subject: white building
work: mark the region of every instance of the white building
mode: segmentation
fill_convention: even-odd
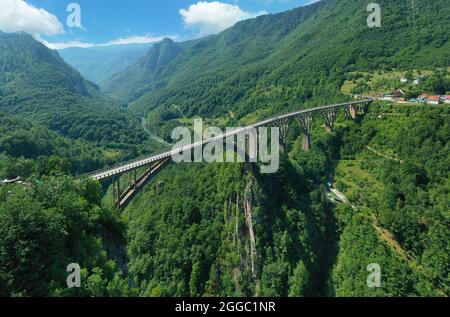
[[[448,95],[444,97],[444,101],[446,104],[450,104],[450,95]]]

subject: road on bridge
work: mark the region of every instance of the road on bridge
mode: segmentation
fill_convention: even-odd
[[[236,129],[213,138],[208,139],[166,152],[156,155],[136,160],[103,170],[88,174],[89,178],[96,180],[102,180],[110,178],[155,162],[157,162],[181,153],[187,151],[191,150],[200,146],[233,136],[244,133],[256,128],[269,125],[277,122],[280,120],[288,119],[308,113],[313,113],[335,108],[340,108],[353,106],[370,102],[373,100],[371,99],[367,99],[363,100],[312,108],[310,109],[305,109],[290,113],[278,116],[275,116],[267,120],[261,121],[246,127]]]

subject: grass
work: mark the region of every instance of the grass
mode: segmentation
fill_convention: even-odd
[[[120,150],[106,149],[103,152],[104,157],[106,157],[108,159],[115,159],[119,158],[121,154]]]
[[[372,89],[371,93],[381,93],[392,88],[391,86],[401,87],[400,78],[405,78],[408,72],[395,70],[390,72],[373,73],[363,72],[352,72],[348,74],[351,75],[361,74],[363,76],[359,79],[355,80],[346,80],[341,88],[341,91],[346,94],[350,94],[353,88],[357,87],[357,82],[361,80],[366,82]],[[422,76],[429,76],[433,74],[433,71],[429,70],[422,70],[421,73]],[[418,70],[413,70],[412,72],[414,78],[418,78],[420,76]],[[370,76],[370,79],[365,79]],[[408,84],[403,85],[408,87]]]
[[[384,188],[382,183],[375,178],[370,172],[361,167],[362,160],[359,158],[356,160],[341,160],[337,166],[335,178],[335,186],[344,193],[352,203],[359,207],[367,207],[369,201],[376,199],[382,193]]]

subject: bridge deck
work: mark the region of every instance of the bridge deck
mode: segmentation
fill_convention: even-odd
[[[279,120],[292,118],[307,113],[312,113],[334,108],[339,108],[371,102],[373,99],[368,99],[364,100],[331,105],[318,107],[309,109],[305,109],[298,111],[278,116],[275,116],[269,119],[262,121],[256,123],[243,128],[236,129],[213,138],[208,139],[193,144],[156,155],[136,160],[103,170],[89,174],[89,178],[96,180],[101,180],[110,178],[152,163],[160,161],[185,151],[188,151],[203,145],[243,133],[247,132],[248,130],[268,125],[276,122]]]

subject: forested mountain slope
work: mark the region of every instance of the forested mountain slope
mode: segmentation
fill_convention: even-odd
[[[145,137],[143,132],[131,118],[123,113],[119,104],[103,96],[96,86],[82,78],[79,73],[65,63],[58,53],[49,49],[27,34],[0,34],[0,109],[21,118],[26,118],[46,126],[50,129],[73,139],[81,139],[103,143],[121,143],[134,144],[142,142]]]
[[[347,195],[353,206],[341,206],[335,210],[342,232],[339,255],[332,275],[337,295],[348,296],[368,295],[368,289],[361,279],[365,273],[354,274],[369,261],[380,264],[385,280],[396,276],[404,281],[396,286],[384,284],[382,292],[400,296],[409,288],[420,294],[430,295],[433,288],[440,294],[450,295],[449,279],[450,275],[450,244],[448,238],[450,234],[449,212],[450,148],[450,126],[449,108],[444,106],[439,107],[388,105],[377,104],[371,107],[371,111],[361,122],[345,132],[342,139],[341,159],[336,168],[334,178],[337,187]],[[374,244],[376,238],[382,242],[384,250]],[[408,265],[403,268],[393,264],[394,260]],[[432,284],[419,282],[419,276],[423,277]],[[389,266],[389,274],[385,271]]]
[[[149,51],[134,64],[129,67],[122,72],[119,72],[103,83],[102,86],[104,92],[116,98],[126,101],[131,101],[139,97],[148,91],[158,88],[158,80],[159,74],[168,64],[174,60],[181,51],[184,46],[183,44],[177,43],[167,37],[160,43],[153,45]]]
[[[171,166],[130,205],[125,214],[129,222],[129,242],[130,272],[137,282],[142,296],[278,296],[321,295],[325,291],[320,283],[326,275],[327,261],[323,256],[327,247],[326,236],[329,232],[330,206],[320,200],[320,191],[311,187],[307,180],[306,174],[298,173],[288,161],[284,160],[279,174],[267,178],[245,168],[244,164],[226,164]]]
[[[124,214],[128,227],[129,270],[142,296],[441,296],[450,293],[447,283],[450,271],[449,261],[448,188],[449,109],[394,108],[377,103],[372,105],[368,114],[356,122],[348,122],[341,115],[335,132],[326,135],[320,121],[313,124],[313,149],[308,154],[302,151],[299,131],[295,128],[290,129],[288,141],[289,156],[283,155],[279,173],[261,176],[256,169],[243,164],[175,165],[169,167],[126,208]],[[332,181],[349,196],[349,204],[331,204],[327,198],[326,183]],[[382,288],[367,287],[367,266],[373,262],[381,266]],[[377,156],[366,149],[367,144],[386,152],[393,151],[402,158],[402,163]],[[342,166],[347,167],[349,180],[342,177]]]
[[[101,95],[100,91],[64,62],[59,56],[25,34],[0,35],[0,179],[20,177],[21,182],[0,185],[0,296],[450,296],[449,191],[449,106],[401,106],[374,102],[365,115],[352,122],[340,114],[333,133],[326,132],[320,119],[313,122],[311,152],[303,152],[299,125],[291,125],[281,158],[279,173],[261,175],[256,164],[173,164],[162,171],[120,214],[112,205],[111,189],[102,188],[99,183],[75,179],[73,175],[140,155],[151,147],[136,118],[145,116],[150,128],[164,135],[174,126],[190,123],[193,116],[203,116],[207,123],[240,124],[281,111],[348,98],[339,91],[349,72],[357,70],[429,69],[449,67],[448,8],[445,1],[380,0],[383,18],[381,29],[367,29],[366,0],[325,0],[306,7],[245,21],[216,36],[183,43],[166,40],[155,46],[136,64],[111,79],[111,92],[131,103],[132,118],[117,104]],[[80,289],[67,289],[67,263],[80,263],[83,283]],[[368,265],[375,263],[381,267],[381,288],[367,287]],[[334,204],[329,201],[329,183],[347,196],[349,204]],[[128,185],[130,175],[123,175],[122,187]]]
[[[127,267],[123,265],[124,252],[119,249],[124,243],[125,229],[119,216],[114,210],[103,208],[99,202],[103,191],[100,184],[88,181],[82,182],[72,176],[98,169],[115,163],[119,160],[127,160],[156,149],[147,137],[137,121],[127,116],[118,104],[103,96],[96,86],[84,80],[80,74],[66,64],[55,51],[51,51],[27,34],[0,34],[0,180],[0,289],[0,296],[124,296],[133,294],[124,273]],[[78,263],[82,268],[81,277],[86,283],[82,289],[68,289],[66,281],[68,263]]]
[[[450,15],[449,8],[444,0],[428,1],[379,1],[382,11],[382,28],[369,28],[366,21],[369,14],[366,10],[368,2],[361,0],[324,0],[312,5],[273,15],[268,15],[241,22],[218,35],[180,44],[172,44],[174,60],[151,71],[145,69],[142,61],[123,73],[114,77],[114,85],[133,86],[127,93],[120,91],[120,97],[128,101],[135,99],[130,108],[140,115],[145,115],[157,108],[158,119],[168,117],[173,121],[181,117],[191,117],[195,115],[211,118],[225,117],[225,121],[234,122],[247,116],[264,116],[270,113],[291,110],[312,99],[316,102],[328,102],[344,98],[340,91],[348,73],[356,70],[397,69],[433,69],[437,67],[445,67],[450,64],[449,27],[447,22]],[[145,91],[149,92],[137,99]]]

